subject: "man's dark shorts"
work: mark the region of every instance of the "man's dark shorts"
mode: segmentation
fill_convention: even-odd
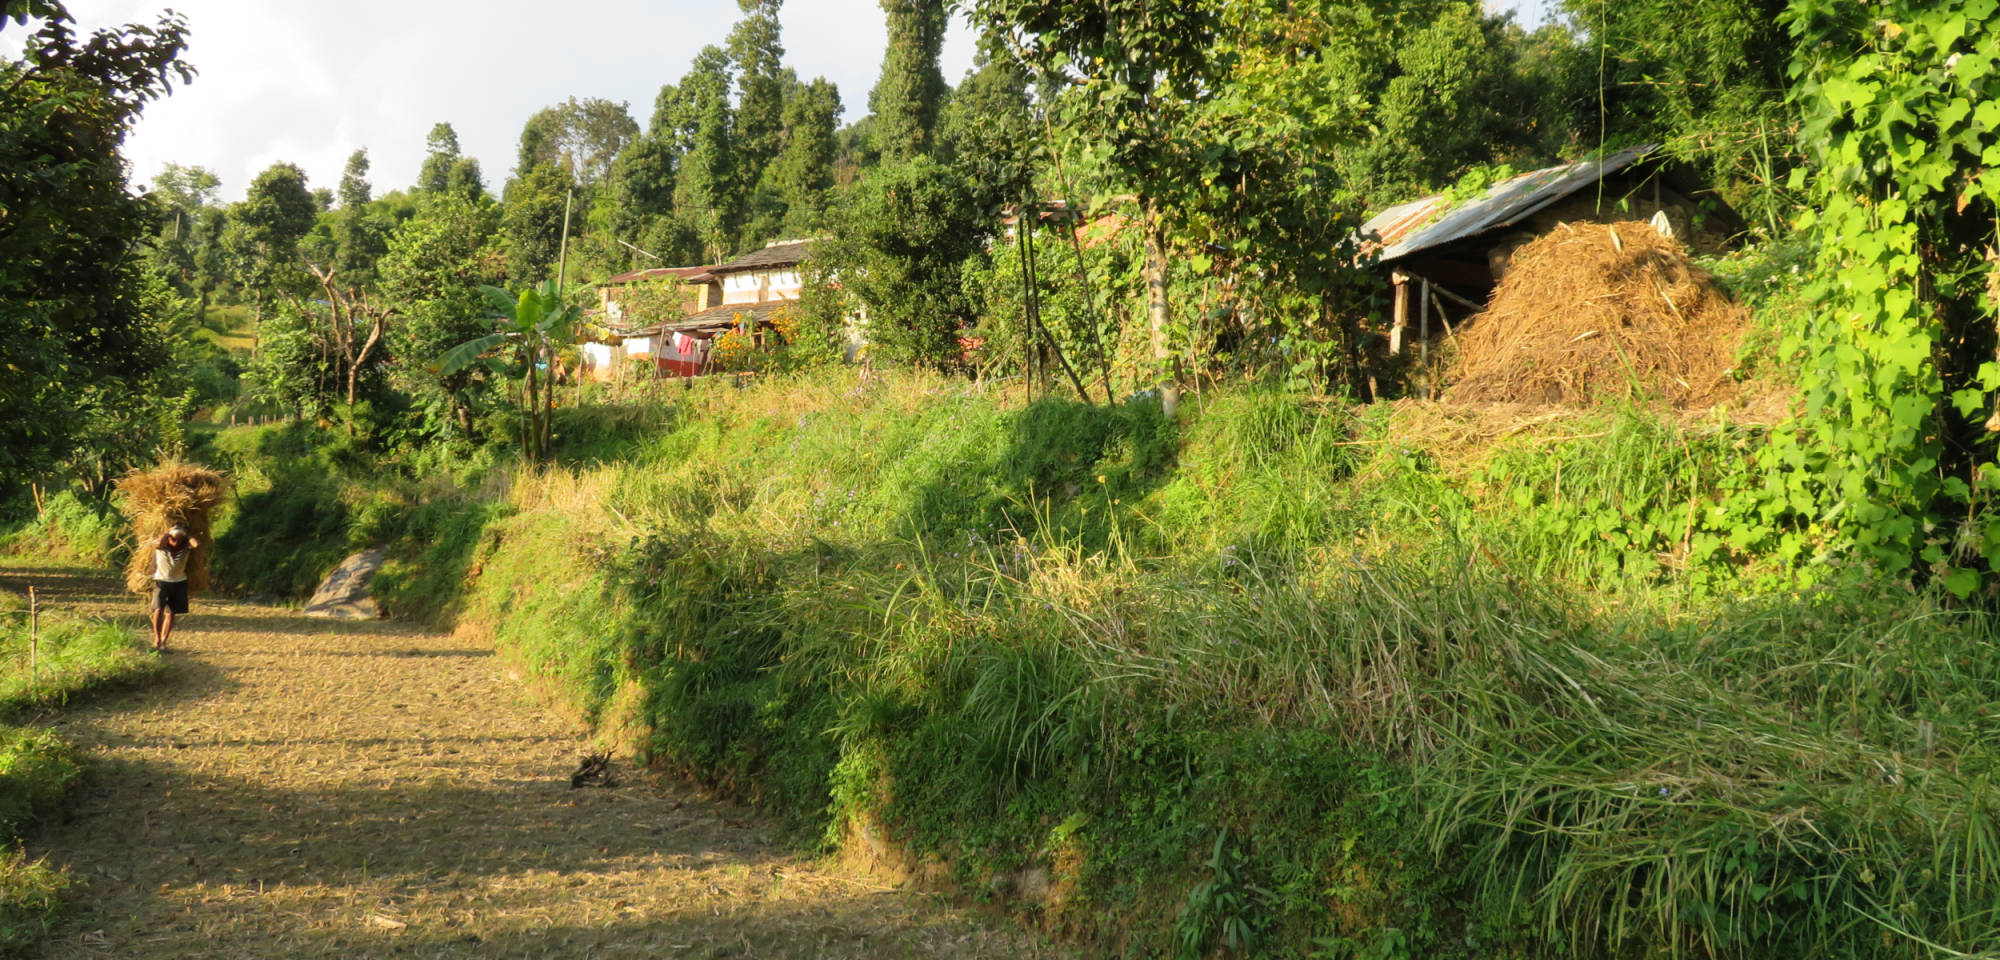
[[[155,580],[152,608],[157,609],[165,608],[178,616],[188,613],[189,601],[188,582],[184,580],[175,582],[170,582]]]

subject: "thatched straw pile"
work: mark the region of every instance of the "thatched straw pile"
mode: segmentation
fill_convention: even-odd
[[[1676,407],[1704,407],[1725,399],[1733,389],[1729,377],[1746,315],[1704,272],[1692,265],[1680,243],[1662,236],[1645,222],[1566,224],[1518,249],[1489,306],[1456,336],[1458,355],[1448,379],[1448,398],[1464,402],[1585,404],[1635,395],[1664,400]]]
[[[124,498],[124,509],[132,523],[134,549],[126,572],[128,588],[137,594],[151,591],[154,562],[154,544],[169,527],[177,523],[185,526],[202,545],[190,557],[187,570],[190,594],[205,592],[209,585],[209,557],[213,550],[211,539],[211,515],[229,489],[228,477],[208,468],[180,463],[165,463],[151,471],[131,473],[118,482],[117,488]]]

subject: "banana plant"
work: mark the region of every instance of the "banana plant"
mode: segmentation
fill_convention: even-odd
[[[503,378],[520,377],[522,450],[532,463],[546,460],[549,454],[555,393],[553,380],[557,353],[573,343],[581,313],[554,279],[515,294],[496,286],[482,286],[482,291],[497,312],[496,331],[453,347],[442,355],[434,370],[447,376],[477,365]],[[539,377],[538,370],[547,368],[547,379]]]

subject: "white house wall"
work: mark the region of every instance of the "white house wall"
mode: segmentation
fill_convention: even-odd
[[[780,300],[797,300],[802,289],[802,278],[800,272],[793,270],[754,271],[727,275],[722,280],[723,294],[722,305],[750,304]]]

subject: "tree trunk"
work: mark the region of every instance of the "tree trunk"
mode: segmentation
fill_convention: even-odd
[[[537,441],[538,448],[545,459],[548,455],[551,447],[552,419],[557,390],[556,367],[556,351],[553,344],[544,344],[544,351],[547,357],[548,369],[544,386]]]
[[[523,440],[524,452],[531,463],[540,461],[540,455],[536,443],[538,432],[536,425],[538,394],[536,386],[536,365],[539,351],[531,347],[527,354],[527,367],[523,408],[524,422]]]
[[[1143,276],[1147,291],[1147,306],[1158,388],[1164,414],[1170,419],[1176,418],[1179,399],[1178,368],[1168,342],[1169,307],[1167,286],[1168,262],[1166,257],[1164,232],[1156,202],[1151,198],[1144,198],[1143,205],[1144,260]]]

